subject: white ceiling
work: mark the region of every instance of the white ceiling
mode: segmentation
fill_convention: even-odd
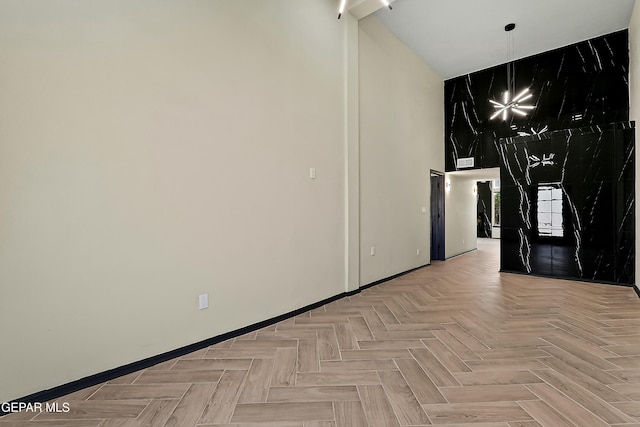
[[[445,79],[462,75],[508,62],[507,37],[504,26],[512,21],[517,26],[513,32],[514,50],[514,59],[518,59],[623,29],[628,27],[635,0],[397,0],[392,3],[393,11],[383,7],[374,14],[399,38]]]

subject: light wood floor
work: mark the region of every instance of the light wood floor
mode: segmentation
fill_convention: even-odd
[[[70,413],[33,415],[15,414],[0,418],[0,427],[29,425],[77,427],[150,426],[248,426],[307,427],[461,425],[514,427],[640,425],[640,300],[631,288],[538,278],[498,273],[498,241],[479,241],[479,250],[417,271],[281,323],[83,391],[58,399],[71,405]]]

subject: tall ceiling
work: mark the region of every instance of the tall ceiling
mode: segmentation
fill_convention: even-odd
[[[375,14],[391,31],[445,79],[451,78],[505,63],[512,59],[522,58],[623,29],[628,27],[635,0],[397,0],[392,3],[393,11],[386,8],[379,9]],[[508,38],[503,26],[512,22],[516,24],[516,28],[512,33],[514,45],[513,58],[509,56],[507,46]]]

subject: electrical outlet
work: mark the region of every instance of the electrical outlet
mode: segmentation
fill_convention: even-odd
[[[376,250],[375,246],[371,246],[370,252],[371,256],[375,256],[376,252]]]
[[[315,167],[311,167],[309,171],[309,175],[310,179],[316,179],[316,169]]]
[[[418,256],[419,254],[420,256],[420,249],[418,248],[416,252]]]
[[[209,303],[208,302],[208,294],[203,294],[199,296],[199,309],[202,310],[208,308]]]

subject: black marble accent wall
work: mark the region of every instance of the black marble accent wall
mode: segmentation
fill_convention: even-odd
[[[501,235],[501,270],[530,274],[627,284],[634,284],[635,244],[634,184],[635,176],[635,131],[633,122],[620,122],[615,124],[592,126],[548,132],[538,135],[500,139],[499,147],[500,153],[502,214]]]
[[[477,237],[486,238],[491,238],[492,234],[492,223],[491,219],[492,215],[491,211],[492,207],[491,198],[492,196],[490,182],[477,182]]]
[[[445,81],[445,141],[446,171],[455,171],[457,158],[474,157],[476,168],[498,167],[499,163],[498,148],[498,139],[518,136],[520,132],[537,133],[543,129],[558,130],[628,121],[629,100],[628,95],[628,31],[624,30],[558,49],[515,61],[515,84],[516,92],[528,87],[534,95],[527,102],[536,107],[525,117],[511,115],[506,122],[499,118],[489,119],[495,110],[489,100],[499,101],[507,87],[507,68],[505,64]],[[517,30],[514,37],[517,44]]]

